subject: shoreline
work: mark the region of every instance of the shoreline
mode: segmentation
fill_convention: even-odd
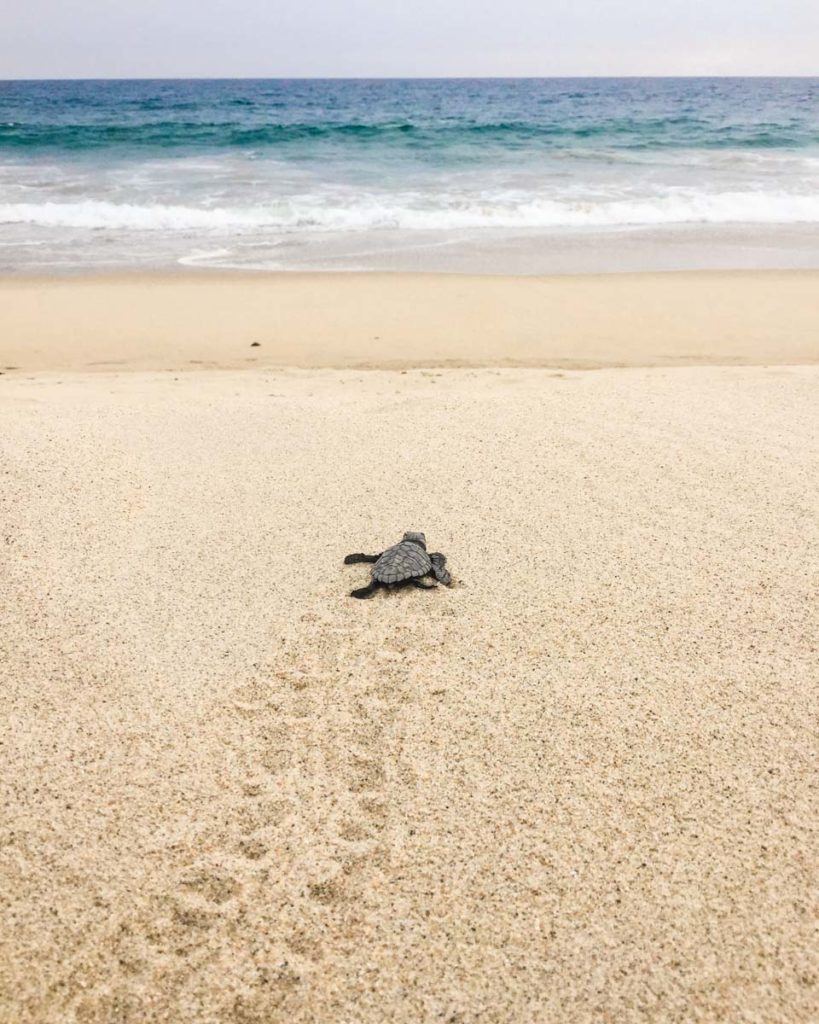
[[[551,367],[569,369],[652,366],[802,364],[819,363],[819,270],[701,271],[564,275],[542,277],[376,272],[190,272],[0,277],[0,369],[6,372],[231,369],[263,367],[399,369],[418,367]]]
[[[298,239],[285,236],[273,242],[239,236],[219,239],[162,237],[149,258],[140,246],[132,250],[126,237],[112,238],[109,245],[97,253],[95,232],[86,228],[68,242],[48,238],[36,227],[33,240],[22,225],[13,226],[0,249],[0,276],[68,276],[106,274],[169,274],[207,271],[226,273],[423,273],[492,276],[539,276],[704,271],[819,270],[817,224],[709,224],[681,223],[673,225],[622,224],[596,228],[545,228],[417,229],[381,228],[373,230],[307,233]],[[41,265],[42,245],[49,245],[48,263]]]

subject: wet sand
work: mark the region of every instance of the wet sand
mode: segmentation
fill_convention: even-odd
[[[82,277],[0,278],[0,363],[27,370],[74,370],[240,368],[264,366],[406,368],[421,366],[522,366],[570,368],[637,366],[792,364],[814,363],[819,356],[819,271],[743,271],[526,277],[395,274],[253,274],[193,273]]]

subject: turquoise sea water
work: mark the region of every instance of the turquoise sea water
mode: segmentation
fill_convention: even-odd
[[[791,245],[803,262],[819,261],[814,230],[819,228],[819,79],[644,79],[176,81],[0,82],[0,270],[24,270],[186,265],[287,268],[409,266],[434,269],[449,259],[456,270],[480,253],[482,265],[492,269],[492,253],[526,252],[519,266],[535,270],[549,253],[596,242],[611,250],[617,238],[694,237],[756,251]]]

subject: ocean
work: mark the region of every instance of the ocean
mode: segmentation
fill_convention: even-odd
[[[519,273],[722,266],[819,266],[819,79],[597,79],[18,81],[0,83],[0,271],[8,273],[165,268],[494,270]]]

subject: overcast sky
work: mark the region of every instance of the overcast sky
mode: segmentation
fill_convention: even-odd
[[[0,78],[40,77],[259,77],[480,76],[768,74],[819,75],[819,0],[290,0],[2,0],[0,19]]]

